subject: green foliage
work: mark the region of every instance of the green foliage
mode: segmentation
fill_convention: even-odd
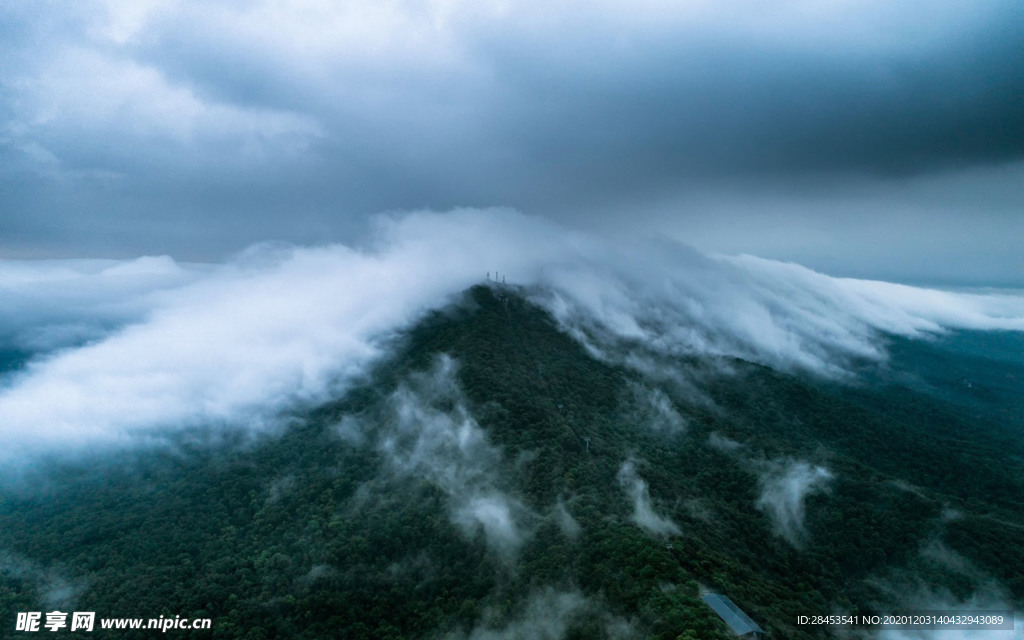
[[[781,374],[749,363],[730,362],[731,374],[708,373],[708,362],[675,361],[678,371],[700,370],[704,398],[693,398],[684,386],[662,385],[689,426],[684,432],[665,434],[638,422],[632,409],[637,373],[594,359],[542,312],[515,294],[502,301],[489,288],[477,287],[460,306],[418,323],[365,383],[336,401],[316,408],[274,437],[237,434],[215,445],[196,432],[166,450],[138,454],[120,463],[100,457],[46,472],[44,488],[0,494],[0,549],[32,568],[0,571],[0,611],[43,610],[55,574],[79,588],[75,607],[104,617],[211,616],[214,630],[173,632],[177,638],[424,638],[514,620],[533,593],[545,588],[582,592],[594,605],[571,621],[568,638],[599,638],[609,633],[608,619],[627,621],[643,638],[730,638],[722,622],[699,600],[700,585],[723,591],[776,638],[815,638],[828,631],[802,629],[792,624],[798,614],[867,610],[885,603],[871,580],[907,569],[959,594],[972,586],[954,571],[921,560],[921,547],[938,539],[1004,583],[1017,604],[1024,602],[1022,524],[1024,520],[1020,444],[993,420],[972,420],[964,408],[900,385],[882,383],[855,388]],[[531,534],[511,565],[488,549],[483,536],[469,537],[454,524],[445,493],[433,485],[390,474],[379,450],[340,438],[335,427],[344,416],[357,417],[369,430],[386,429],[383,406],[410,372],[427,370],[440,352],[455,357],[466,403],[502,456],[498,475],[533,514]],[[756,510],[758,461],[790,456],[826,464],[836,476],[829,493],[808,499],[806,543],[799,549],[773,534],[767,516]],[[632,506],[615,478],[625,460],[633,459],[657,510],[679,524],[683,534],[668,540],[650,536],[630,521]],[[581,527],[577,539],[564,535],[551,514],[561,500]],[[707,445],[713,431],[746,444],[740,456]],[[962,518],[945,524],[939,514],[952,506]],[[118,638],[151,637],[125,630]]]

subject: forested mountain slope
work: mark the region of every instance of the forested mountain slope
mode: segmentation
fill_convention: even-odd
[[[17,610],[95,610],[100,617],[212,617],[213,631],[170,631],[179,638],[602,638],[728,638],[726,626],[699,600],[702,589],[725,593],[775,638],[832,638],[836,630],[796,626],[797,615],[959,606],[1024,605],[1024,447],[1020,418],[1020,364],[903,341],[894,343],[891,367],[837,383],[730,359],[661,360],[642,372],[622,358],[596,358],[518,289],[480,286],[394,340],[394,352],[338,400],[285,419],[274,435],[190,433],[128,456],[93,455],[7,486],[0,497],[0,609],[10,630]],[[948,360],[960,357],[971,387],[947,380]],[[111,638],[151,637],[148,632],[110,631]]]

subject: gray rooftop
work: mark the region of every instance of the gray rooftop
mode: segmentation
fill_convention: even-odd
[[[717,613],[736,635],[742,636],[751,632],[764,633],[762,629],[732,602],[727,596],[710,593],[703,596],[703,601],[707,604]]]

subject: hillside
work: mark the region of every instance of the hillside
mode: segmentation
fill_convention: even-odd
[[[832,638],[830,629],[795,627],[796,615],[950,606],[965,602],[1024,606],[1024,460],[1018,361],[1002,361],[963,337],[955,349],[896,340],[888,369],[866,371],[860,383],[830,381],[777,371],[735,359],[659,360],[657,375],[643,374],[620,358],[595,358],[520,290],[478,287],[393,340],[392,353],[338,400],[288,418],[272,435],[193,431],[129,456],[95,455],[4,489],[0,499],[0,610],[7,612],[72,607],[106,617],[176,615],[213,618],[213,631],[172,631],[178,638],[433,638],[438,637],[731,638],[718,617],[699,600],[702,588],[725,593],[775,638]],[[118,638],[149,637],[118,630]]]

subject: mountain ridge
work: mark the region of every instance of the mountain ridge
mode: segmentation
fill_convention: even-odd
[[[651,379],[623,364],[598,360],[515,288],[476,287],[395,339],[393,353],[341,398],[293,417],[281,433],[214,447],[180,437],[175,446],[118,469],[65,468],[49,480],[57,489],[42,497],[5,491],[0,509],[0,548],[24,566],[3,572],[0,600],[5,610],[25,610],[41,602],[94,608],[104,616],[185,615],[214,618],[213,637],[478,637],[525,629],[556,629],[558,637],[727,637],[724,626],[698,599],[702,586],[724,592],[774,637],[831,637],[832,631],[796,627],[795,614],[905,607],[921,584],[960,603],[976,595],[1018,604],[1024,601],[1024,583],[1011,569],[1024,559],[1024,547],[1005,531],[1024,523],[1019,498],[1024,492],[1012,471],[984,468],[979,480],[964,483],[963,470],[983,463],[984,442],[960,456],[940,439],[923,462],[912,454],[928,419],[912,403],[885,416],[862,397],[878,392],[798,377],[734,359],[723,359],[723,372],[709,359],[674,359],[675,371],[694,374],[682,385]],[[770,487],[810,481],[796,503],[758,507]],[[645,515],[671,522],[680,534],[653,534]],[[960,414],[928,404],[953,430],[966,424]],[[890,447],[865,446],[865,434],[890,435]],[[831,477],[812,481],[800,473],[820,467]],[[933,469],[937,454],[952,474]],[[70,585],[57,595],[54,580]]]

